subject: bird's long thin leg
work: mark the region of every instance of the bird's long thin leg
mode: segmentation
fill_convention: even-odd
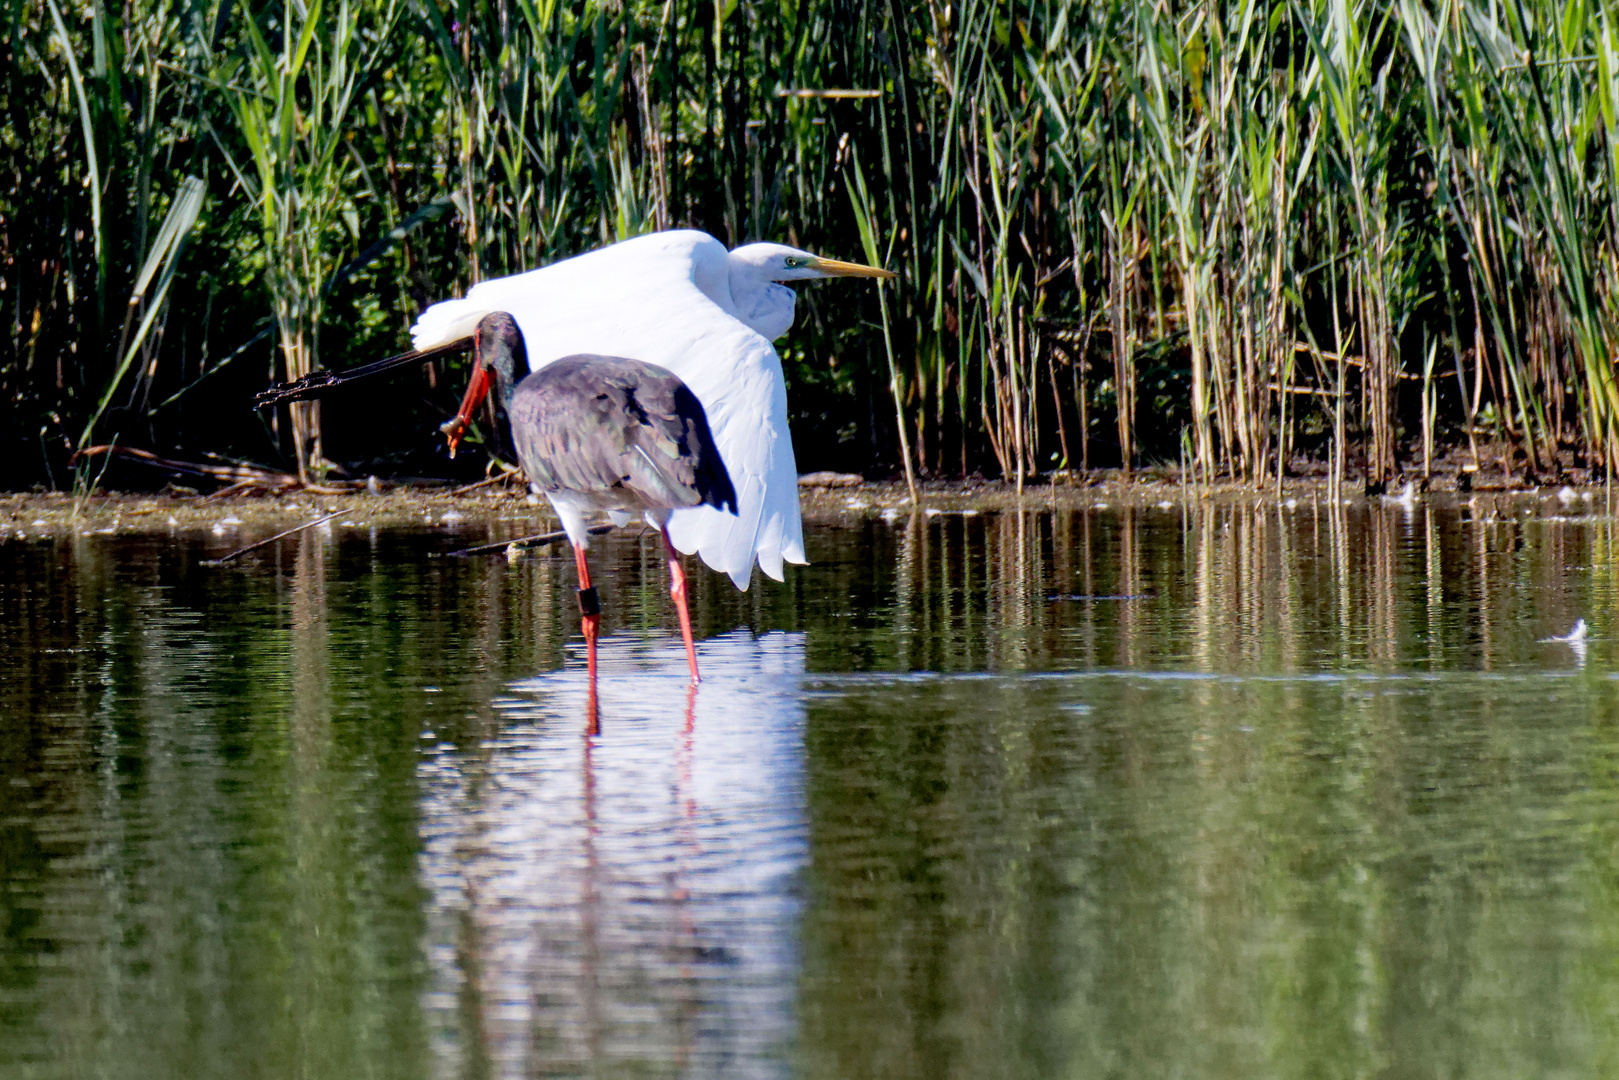
[[[582,545],[574,545],[579,586],[578,595],[581,613],[582,628],[587,645],[587,665],[589,681],[593,695],[596,681],[597,664],[596,647],[600,617],[599,599],[590,579],[585,549]]]
[[[686,579],[679,555],[674,548],[666,527],[661,531],[670,573],[670,594],[676,605],[688,661],[691,679],[694,684],[700,681],[687,598]]]

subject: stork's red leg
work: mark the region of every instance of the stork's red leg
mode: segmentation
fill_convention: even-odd
[[[689,665],[691,680],[694,684],[700,682],[687,598],[686,579],[679,555],[674,547],[666,527],[662,531],[663,541],[670,572],[670,594],[676,605]]]
[[[574,545],[579,586],[578,594],[581,613],[582,628],[587,645],[587,663],[588,675],[593,695],[596,678],[597,665],[596,648],[600,617],[599,600],[590,579],[585,551],[583,545]]]

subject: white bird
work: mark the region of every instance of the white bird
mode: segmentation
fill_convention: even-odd
[[[1555,635],[1542,640],[1546,642],[1553,642],[1574,645],[1583,645],[1588,637],[1588,630],[1586,622],[1581,617],[1568,634],[1559,636]]]
[[[492,312],[509,312],[520,329],[532,370],[569,355],[592,354],[632,358],[668,369],[689,387],[702,405],[737,494],[736,515],[706,505],[674,510],[668,522],[669,537],[680,552],[693,553],[746,589],[755,561],[768,576],[782,581],[784,562],[805,563],[796,467],[789,429],[783,369],[772,342],[792,326],[796,295],[782,283],[838,276],[894,278],[888,270],[823,258],[778,244],[750,244],[731,251],[706,233],[684,230],[645,235],[529,272],[479,283],[462,299],[443,301],[427,309],[411,330],[416,350],[431,350],[472,335],[482,317]]]
[[[1413,481],[1408,481],[1396,495],[1382,495],[1382,501],[1386,504],[1398,506],[1407,511],[1413,510],[1418,502],[1417,490]]]
[[[1587,659],[1589,631],[1586,622],[1581,617],[1576,623],[1568,634],[1559,636],[1554,635],[1541,641],[1567,644],[1578,666],[1583,667]]]

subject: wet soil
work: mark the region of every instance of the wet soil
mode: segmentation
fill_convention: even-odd
[[[0,541],[47,537],[209,531],[219,537],[239,531],[245,542],[340,511],[332,525],[343,528],[425,529],[481,527],[500,539],[542,533],[559,527],[545,500],[507,485],[452,489],[415,486],[378,487],[339,494],[315,494],[305,491],[211,497],[181,488],[155,493],[99,492],[87,497],[41,492],[0,494]],[[1169,476],[1140,474],[1128,479],[1114,473],[1078,478],[1061,474],[1026,483],[1021,493],[1013,484],[994,481],[929,481],[919,486],[917,511],[927,515],[990,513],[1017,510],[1143,507],[1163,509],[1214,502],[1318,507],[1332,500],[1327,482],[1316,478],[1290,479],[1258,489],[1250,485],[1226,484],[1200,488]],[[1424,503],[1470,506],[1482,516],[1531,513],[1548,517],[1585,517],[1612,514],[1612,492],[1602,485],[1510,487],[1481,484],[1460,492],[1449,482],[1446,490],[1369,497],[1411,507]],[[868,482],[849,474],[813,474],[800,485],[800,504],[806,522],[834,522],[865,517],[897,518],[914,511],[904,482]],[[1355,487],[1344,489],[1341,500],[1349,505],[1369,498]]]

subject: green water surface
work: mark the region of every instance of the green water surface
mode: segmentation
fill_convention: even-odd
[[[618,533],[592,551],[606,611],[598,736],[590,736],[570,557],[451,559],[442,553],[486,538],[481,528],[311,530],[221,567],[202,562],[253,537],[175,534],[0,540],[0,1076],[9,1077],[1018,1077],[1603,1077],[1619,1075],[1619,708],[1614,521],[1548,502],[1517,510],[1254,505],[874,517],[808,530],[809,565],[740,594],[720,575],[692,573],[704,684],[690,695],[656,540]],[[1591,632],[1583,648],[1548,640],[1584,618]]]

